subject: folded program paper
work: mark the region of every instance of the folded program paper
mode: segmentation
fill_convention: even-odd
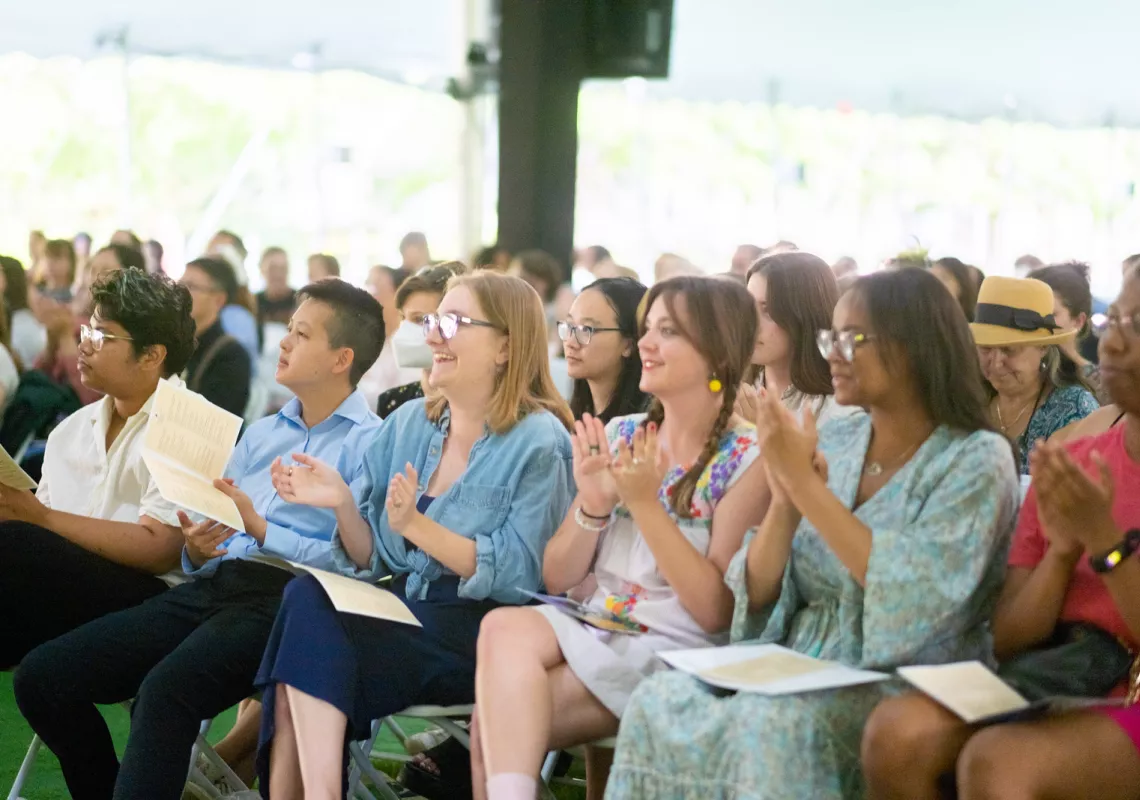
[[[21,468],[4,448],[0,446],[0,484],[16,490],[35,490],[37,486],[36,482]]]
[[[147,427],[143,447],[143,459],[154,478],[161,494],[169,502],[243,532],[244,525],[234,501],[213,486],[214,480],[221,478],[235,446],[243,419],[211,403],[202,396],[164,380],[159,382]]]
[[[405,603],[394,593],[375,585],[334,573],[286,560],[259,555],[252,560],[298,574],[310,574],[319,582],[337,611],[422,627]]]
[[[836,662],[815,659],[775,644],[744,645],[659,652],[659,657],[675,668],[694,675],[710,685],[732,690],[770,695],[781,695],[833,689],[885,680],[890,677],[886,674],[853,668]]]

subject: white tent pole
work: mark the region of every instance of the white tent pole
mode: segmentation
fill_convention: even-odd
[[[195,258],[203,252],[210,238],[217,229],[224,211],[233,200],[261,149],[268,140],[272,127],[267,121],[262,120],[236,158],[227,175],[212,198],[186,242],[185,252],[188,258]]]
[[[130,77],[130,55],[127,30],[123,30],[119,39],[121,62],[120,83],[122,99],[119,144],[120,198],[119,218],[121,226],[130,229],[133,215],[133,193],[132,189],[133,159],[132,111]]]
[[[486,132],[488,99],[479,91],[475,91],[461,101],[463,106],[463,125],[460,144],[461,189],[460,194],[460,252],[456,257],[466,262],[482,244]],[[491,8],[488,0],[466,0],[464,8],[463,40],[460,47],[464,57],[464,79],[461,83],[468,87],[477,87],[477,80],[465,56],[471,43],[488,43],[489,37]]]

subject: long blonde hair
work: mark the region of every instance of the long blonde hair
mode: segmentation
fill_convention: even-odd
[[[462,286],[473,292],[486,320],[508,335],[508,360],[498,374],[488,409],[487,424],[495,434],[504,434],[530,413],[545,410],[554,414],[569,431],[573,429],[573,419],[568,405],[556,388],[550,373],[545,314],[541,299],[533,288],[521,278],[486,271],[478,271],[471,274],[458,276],[448,282],[447,291]],[[432,422],[438,422],[447,405],[446,399],[436,390],[428,390],[425,411]]]

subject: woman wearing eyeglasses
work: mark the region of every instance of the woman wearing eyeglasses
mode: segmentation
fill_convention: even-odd
[[[566,319],[557,324],[558,337],[562,341],[570,377],[574,380],[570,408],[576,420],[590,413],[606,425],[612,418],[643,411],[649,398],[640,388],[642,366],[637,346],[638,310],[648,288],[630,278],[603,278],[589,285],[575,298]]]
[[[423,319],[433,357],[428,398],[404,405],[388,419],[365,456],[368,485],[356,499],[334,470],[304,454],[295,456],[298,465],[274,467],[274,486],[285,501],[336,509],[334,555],[341,572],[368,581],[393,574],[392,590],[407,603],[423,628],[337,613],[314,578],[296,579],[288,588],[258,676],[265,703],[259,759],[260,788],[264,797],[341,797],[345,738],[365,738],[372,721],[416,704],[464,705],[474,699],[475,640],[482,617],[498,605],[525,603],[540,584],[543,549],[565,515],[573,494],[568,408],[553,388],[547,364],[543,310],[535,291],[519,279],[485,272],[454,279],[436,312]]]
[[[924,270],[900,270],[861,278],[836,306],[833,330],[820,333],[819,346],[829,361],[837,403],[866,407],[870,412],[832,421],[817,433],[810,413],[798,420],[770,394],[760,404],[756,430],[773,500],[751,543],[736,556],[725,577],[736,599],[731,633],[733,642],[776,643],[810,656],[887,672],[900,665],[991,658],[991,639],[986,625],[1001,585],[1005,551],[1017,511],[1017,476],[1010,445],[990,427],[980,372],[966,320],[952,297]],[[778,697],[747,693],[721,698],[693,677],[675,672],[655,676],[638,687],[625,712],[607,799],[745,797],[827,800],[861,796],[859,745],[863,724],[879,700],[896,689],[887,683]]]

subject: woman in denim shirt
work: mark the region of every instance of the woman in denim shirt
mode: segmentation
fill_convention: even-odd
[[[394,591],[403,597],[423,628],[337,613],[313,577],[298,578],[288,588],[257,679],[265,701],[258,766],[262,796],[297,797],[335,797],[343,794],[345,741],[366,737],[371,721],[417,704],[466,704],[474,700],[475,642],[482,616],[502,604],[522,604],[541,583],[541,553],[568,510],[574,493],[569,410],[553,386],[547,362],[542,305],[533,289],[519,279],[486,272],[454,279],[437,312],[423,321],[433,358],[429,397],[406,404],[387,420],[365,457],[368,478],[361,497],[355,500],[338,473],[318,461],[297,454],[295,466],[275,465],[274,485],[285,500],[337,509],[334,557],[341,572],[370,582],[392,573]]]

